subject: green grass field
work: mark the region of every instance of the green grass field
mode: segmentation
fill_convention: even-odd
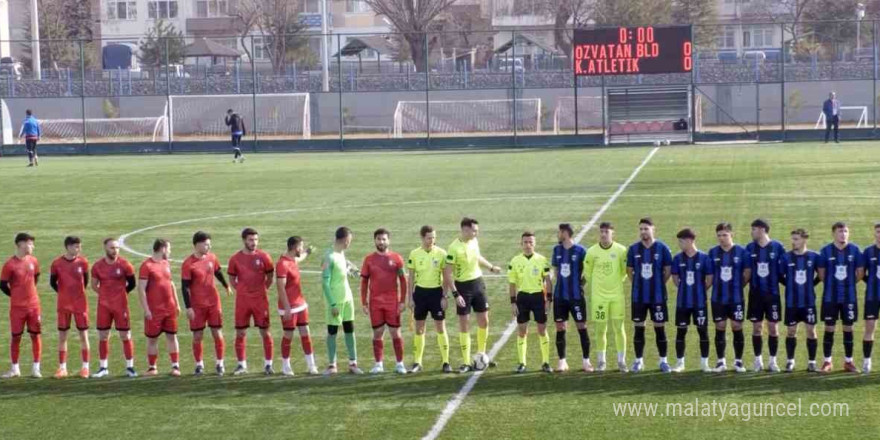
[[[126,244],[145,253],[156,236],[171,238],[176,261],[189,254],[191,233],[201,228],[214,234],[214,250],[223,262],[240,246],[239,231],[247,225],[261,233],[261,246],[277,259],[288,235],[299,234],[322,249],[329,245],[335,227],[347,224],[356,234],[348,258],[359,263],[372,248],[372,230],[381,226],[392,230],[392,248],[405,255],[418,244],[418,227],[427,223],[435,225],[442,248],[454,239],[463,214],[480,219],[482,254],[499,265],[519,252],[519,235],[525,228],[537,231],[540,253],[550,254],[558,222],[584,225],[650,152],[650,148],[576,150],[251,155],[244,165],[233,165],[226,155],[43,158],[39,169],[27,169],[23,158],[0,159],[0,254],[4,260],[13,252],[12,236],[23,229],[36,235],[37,255],[46,274],[66,234],[81,235],[90,262],[101,257],[100,239],[172,222],[131,236]],[[470,376],[439,374],[439,357],[430,324],[425,359],[427,371],[416,375],[306,377],[298,340],[293,343],[295,378],[265,377],[257,373],[262,352],[259,336],[252,331],[248,340],[251,376],[191,378],[193,365],[186,317],[179,318],[183,377],[124,379],[121,347],[115,335],[111,341],[111,378],[103,380],[50,379],[57,365],[54,297],[45,275],[40,283],[44,327],[43,380],[24,378],[0,382],[0,439],[107,438],[272,438],[309,437],[413,439],[427,435],[449,400],[462,388]],[[516,349],[513,340],[500,349],[497,368],[483,374],[438,438],[548,439],[574,435],[607,438],[651,436],[856,437],[880,431],[880,373],[862,375],[705,374],[697,372],[699,356],[696,331],[688,332],[688,374],[671,376],[658,373],[653,331],[647,332],[646,373],[635,375],[615,372],[513,375]],[[601,218],[616,223],[619,241],[627,245],[636,240],[638,217],[652,215],[662,238],[676,251],[674,233],[683,226],[696,227],[700,249],[714,246],[714,225],[721,220],[733,222],[740,244],[748,238],[748,223],[758,215],[772,220],[771,235],[788,245],[787,231],[802,226],[814,233],[810,248],[817,249],[829,241],[832,221],[848,220],[856,244],[870,244],[880,205],[880,161],[873,143],[852,143],[837,147],[803,144],[662,148]],[[615,417],[612,403],[689,403],[695,399],[736,404],[768,402],[779,403],[848,403],[848,417],[754,417],[748,420],[712,417]],[[319,367],[326,365],[322,299],[317,274],[303,275]],[[496,342],[510,321],[506,284],[500,277],[488,280],[492,308],[490,346]],[[146,370],[146,347],[139,304],[131,297],[137,370]],[[358,348],[362,367],[372,367],[369,322],[361,313],[357,318]],[[0,369],[8,369],[8,299],[0,295]],[[234,366],[231,299],[224,298],[228,369]],[[460,364],[455,323],[449,320],[452,364]],[[530,334],[530,368],[536,371],[540,361],[537,340]],[[569,331],[569,359],[575,368],[579,349],[575,332]],[[30,373],[30,344],[26,337],[22,349],[22,373]],[[802,329],[798,349],[798,371],[807,365]],[[71,370],[78,370],[78,341],[71,339]],[[861,363],[862,322],[856,329],[856,362]],[[842,366],[842,344],[839,334],[835,348],[835,368]],[[405,327],[407,365],[411,360],[412,333]],[[632,360],[632,326],[627,318],[628,362]],[[211,340],[205,343],[206,365],[214,364]],[[281,333],[277,316],[272,317],[277,352]],[[97,336],[92,330],[93,372],[97,366]],[[160,371],[168,372],[168,360],[160,343]],[[751,343],[747,335],[745,362],[751,366]],[[590,230],[583,244],[595,244],[597,231]],[[321,262],[310,258],[303,268],[316,270]],[[670,350],[673,354],[674,327],[669,323]],[[394,360],[388,338],[385,357]],[[784,363],[784,344],[780,342],[780,363]],[[615,358],[610,334],[609,359]],[[96,298],[90,293],[93,320]],[[142,258],[126,254],[136,265]]]

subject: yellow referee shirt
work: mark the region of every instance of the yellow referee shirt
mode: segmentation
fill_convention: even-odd
[[[482,277],[482,272],[479,261],[481,255],[478,242],[476,238],[463,242],[458,238],[448,246],[446,261],[447,265],[451,265],[453,269],[453,275],[454,281],[461,282],[469,281]]]
[[[517,291],[532,294],[537,294],[544,293],[544,279],[550,271],[550,265],[547,258],[537,253],[533,253],[530,257],[522,253],[512,259],[508,266],[508,282],[516,286]]]
[[[420,287],[428,289],[442,287],[442,272],[445,267],[447,254],[444,250],[436,246],[432,247],[431,251],[426,251],[422,246],[411,251],[407,263],[407,268],[413,270],[414,274],[414,285]]]

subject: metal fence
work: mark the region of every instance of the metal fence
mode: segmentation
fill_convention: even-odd
[[[470,32],[464,40],[480,42],[466,48],[442,47],[445,40],[459,45],[463,37],[431,33],[419,36],[425,55],[422,66],[410,60],[404,45],[396,52],[342,50],[356,39],[382,39],[386,50],[403,40],[401,35],[310,34],[297,36],[305,49],[275,65],[266,59],[270,50],[259,37],[228,37],[245,56],[237,59],[201,58],[177,60],[181,48],[194,40],[160,40],[151,54],[153,65],[141,63],[138,69],[101,69],[100,49],[116,41],[41,41],[43,67],[38,74],[25,65],[0,64],[0,138],[7,152],[19,150],[18,129],[25,109],[31,109],[44,125],[43,144],[58,144],[59,151],[128,151],[127,146],[160,151],[220,148],[229,133],[222,120],[230,107],[243,116],[250,129],[246,137],[253,149],[378,146],[590,144],[603,141],[605,92],[609,87],[672,84],[691,86],[695,98],[692,124],[695,140],[819,138],[822,131],[821,106],[828,93],[835,90],[842,104],[841,127],[846,137],[873,137],[878,124],[878,21],[694,25],[694,70],[687,74],[603,76],[575,79],[567,58],[553,47],[552,30],[526,30]],[[14,41],[9,44],[31,51],[30,41]],[[328,52],[327,69],[321,65],[321,48]]]

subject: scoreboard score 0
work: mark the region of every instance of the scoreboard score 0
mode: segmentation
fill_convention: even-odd
[[[646,27],[628,27],[574,30],[574,43],[572,49],[574,57],[575,76],[681,73],[691,72],[693,67],[693,56],[692,33],[690,26],[680,26],[658,27],[644,26]]]

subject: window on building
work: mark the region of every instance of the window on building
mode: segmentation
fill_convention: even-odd
[[[754,27],[743,31],[743,47],[748,48],[763,48],[774,47],[774,39],[775,31],[774,27]]]
[[[137,20],[137,5],[135,1],[121,1],[109,0],[106,5],[107,20]]]
[[[228,15],[227,4],[227,0],[196,0],[195,7],[196,17],[200,18],[221,17]]]
[[[716,47],[719,49],[728,49],[735,48],[735,28],[731,26],[725,26],[716,36]]]
[[[261,36],[253,36],[253,58],[256,60],[269,60],[269,54],[268,49],[265,44],[264,38]]]
[[[321,0],[302,0],[302,13],[321,13]],[[331,8],[329,0],[328,1],[328,9]]]
[[[369,13],[373,11],[366,2],[362,0],[346,0],[346,13]]]
[[[175,0],[152,0],[148,2],[148,18],[156,20],[159,19],[170,19],[177,18],[178,14],[178,2]]]

